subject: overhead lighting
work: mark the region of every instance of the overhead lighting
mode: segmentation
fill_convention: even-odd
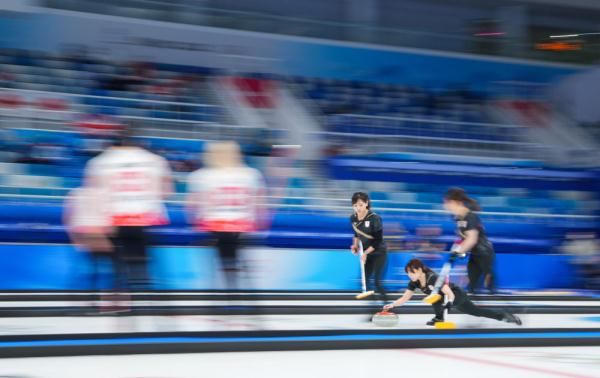
[[[577,37],[581,35],[577,34],[565,34],[563,35],[551,35],[550,38],[564,38]]]
[[[548,36],[551,38],[568,38],[584,36],[589,35],[600,35],[600,32],[590,32],[588,33],[569,34],[559,35],[554,35]]]
[[[506,34],[505,32],[478,32],[480,33],[475,33],[474,36],[479,37],[497,36],[502,36]]]

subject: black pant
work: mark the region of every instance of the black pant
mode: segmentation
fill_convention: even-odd
[[[216,246],[218,250],[221,263],[225,278],[226,289],[237,289],[238,287],[237,277],[238,267],[238,251],[241,245],[241,234],[238,232],[215,232],[214,236],[216,240]]]
[[[368,287],[371,275],[374,273],[374,282],[376,290],[380,295],[382,300],[387,300],[386,292],[381,282],[382,275],[383,275],[387,260],[387,253],[379,253],[375,254],[368,254],[365,264],[365,279]]]
[[[146,289],[150,287],[150,282],[148,270],[148,258],[147,251],[149,242],[146,227],[140,226],[121,226],[116,229],[116,233],[111,239],[114,246],[115,258],[116,265],[115,270],[117,289],[122,290],[135,288]]]
[[[452,290],[455,296],[453,307],[463,313],[479,317],[484,317],[502,321],[505,316],[503,313],[477,306],[470,300],[465,292],[461,288],[453,287]],[[433,305],[436,318],[443,319],[444,306],[443,299],[433,304]]]
[[[492,293],[495,289],[495,275],[493,269],[495,258],[495,251],[490,251],[489,253],[477,255],[473,254],[470,255],[467,267],[469,281],[468,290],[470,293],[474,293],[479,286],[482,276],[486,286]]]

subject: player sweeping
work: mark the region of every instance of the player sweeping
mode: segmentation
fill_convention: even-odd
[[[437,323],[444,321],[444,310],[454,308],[461,312],[478,317],[484,317],[515,324],[522,325],[521,321],[517,316],[505,311],[501,312],[476,306],[468,297],[464,290],[448,282],[442,286],[440,291],[446,300],[440,300],[432,304],[436,316],[425,324],[433,326]],[[384,306],[384,311],[389,311],[395,307],[401,306],[411,299],[416,289],[418,289],[427,295],[431,294],[438,276],[438,275],[425,265],[419,259],[411,259],[405,267],[405,272],[408,274],[410,281],[407,288],[402,297],[391,303]]]
[[[363,192],[355,192],[352,197],[352,205],[354,212],[350,219],[354,234],[353,243],[350,250],[355,254],[360,254],[361,262],[364,275],[365,286],[372,274],[374,274],[374,281],[376,290],[381,296],[382,300],[386,301],[386,293],[381,281],[387,258],[387,247],[383,237],[383,223],[381,217],[370,210],[370,200],[368,194]],[[364,289],[362,294],[359,294],[358,298],[366,297],[368,293]],[[359,253],[362,245],[363,253]]]
[[[478,215],[473,212],[481,209],[476,201],[469,197],[463,189],[459,188],[451,188],[446,193],[444,197],[444,208],[454,216],[456,223],[456,230],[461,239],[459,243],[455,244],[452,251],[458,255],[463,256],[469,251],[469,259],[467,267],[469,281],[468,288],[469,294],[474,294],[479,285],[481,279],[483,276],[484,284],[491,293],[495,292],[494,278],[495,275],[493,269],[495,258],[495,252],[492,244],[487,237],[485,230]]]

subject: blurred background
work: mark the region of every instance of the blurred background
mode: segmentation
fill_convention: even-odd
[[[600,2],[593,0],[1,0],[0,9],[0,376],[60,378],[77,377],[256,377],[370,377],[401,369],[406,373],[472,377],[486,364],[488,377],[595,377],[599,373],[600,265]],[[465,315],[453,309],[445,320],[458,329],[450,331],[425,328],[433,310],[417,297],[391,314],[380,314],[383,302],[397,299],[407,286],[406,262],[417,257],[438,272],[457,238],[456,222],[443,206],[444,195],[450,187],[461,187],[482,206],[479,215],[497,254],[494,261],[496,291],[477,290],[471,298],[481,307],[501,312],[504,322]],[[351,197],[356,191],[369,192],[372,209],[381,216],[388,250],[383,283],[389,294],[356,301],[361,285],[360,259],[352,254]],[[467,262],[464,258],[453,267],[452,283],[467,287]]]
[[[405,286],[404,263],[416,255],[429,259],[434,266],[456,238],[453,219],[442,208],[443,193],[451,186],[461,186],[482,205],[481,217],[495,249],[499,290],[598,290],[600,286],[600,252],[597,240],[600,211],[599,193],[600,91],[600,4],[593,0],[518,0],[480,1],[399,0],[257,1],[229,0],[3,0],[0,11],[0,290],[89,290],[110,287],[111,265],[102,265],[99,287],[88,277],[96,271],[90,256],[71,244],[62,216],[67,193],[83,185],[86,163],[108,147],[123,128],[128,128],[137,144],[169,161],[174,191],[165,198],[170,223],[150,228],[150,288],[157,290],[215,290],[224,288],[216,252],[207,232],[193,227],[184,209],[190,173],[205,166],[202,155],[212,141],[235,141],[240,145],[245,164],[261,172],[266,186],[259,199],[265,211],[263,226],[251,230],[240,257],[247,269],[238,289],[267,291],[358,290],[359,282],[358,260],[347,251],[352,239],[350,197],[355,190],[370,192],[373,209],[382,216],[390,250],[384,283],[391,290]]]

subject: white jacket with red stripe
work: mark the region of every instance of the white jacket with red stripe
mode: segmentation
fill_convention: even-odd
[[[201,230],[217,232],[252,232],[260,228],[263,197],[265,193],[264,179],[261,173],[256,169],[247,167],[237,167],[233,168],[210,168],[197,170],[188,177],[188,206],[191,210],[194,224]]]
[[[90,161],[86,168],[86,184],[99,190],[101,194],[104,207],[112,226],[148,226],[168,224],[168,217],[163,200],[168,193],[171,183],[171,173],[167,160],[142,148],[134,147],[114,147],[109,149]]]

